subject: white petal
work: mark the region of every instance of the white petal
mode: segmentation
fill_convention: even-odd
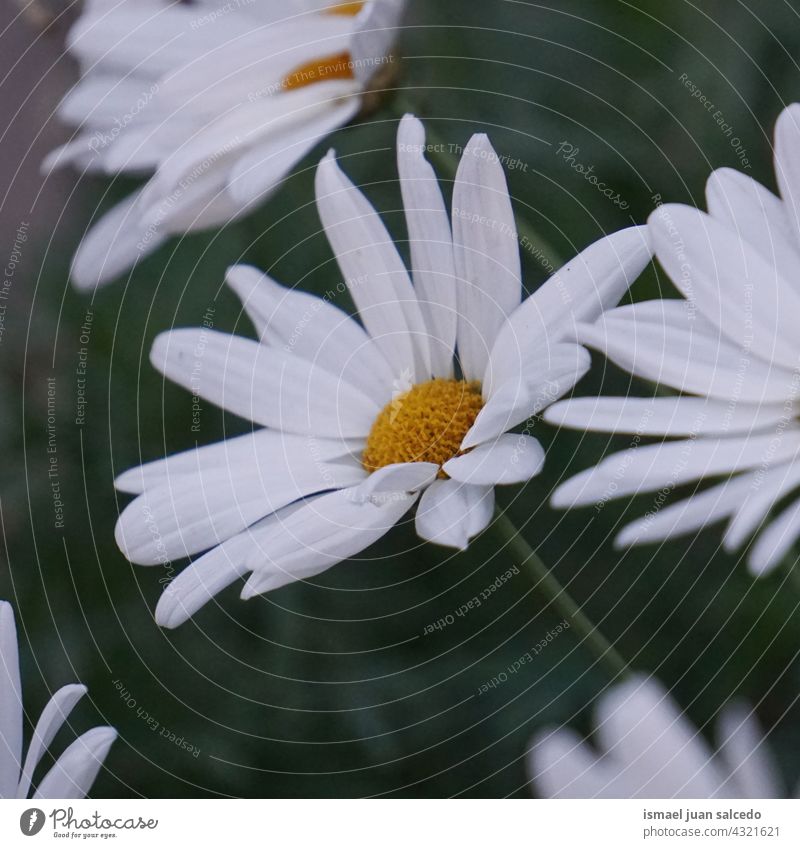
[[[742,347],[738,348],[720,335],[719,330],[693,311],[690,304],[682,300],[662,300],[638,303],[606,312],[594,325],[578,325],[577,336],[582,343],[599,350],[613,362],[636,376],[682,391],[719,398],[726,401],[736,400],[757,403],[781,403],[797,394],[797,380],[788,369],[764,361]]]
[[[497,388],[479,413],[473,425],[464,438],[461,447],[466,449],[490,440],[507,431],[540,412],[563,395],[570,391],[589,369],[591,362],[588,352],[579,346],[571,344],[558,344],[551,347],[542,348],[539,363],[533,363],[519,377],[511,379]]]
[[[635,797],[635,786],[625,784],[619,765],[608,758],[600,759],[589,746],[570,728],[562,728],[557,730],[542,732],[535,737],[529,755],[529,770],[540,797],[558,799],[628,798]]]
[[[410,247],[414,285],[430,338],[432,377],[452,378],[458,314],[451,228],[444,202],[434,170],[424,157],[425,133],[422,123],[412,115],[405,115],[400,123],[397,142],[398,167]]]
[[[753,712],[744,703],[733,703],[726,706],[720,716],[718,726],[718,748],[731,773],[734,785],[738,788],[738,795],[743,798],[784,798],[781,786],[781,780],[770,754],[767,742],[763,735]]]
[[[138,0],[134,3],[122,2],[115,5],[97,6],[81,15],[69,34],[67,42],[70,52],[94,72],[128,74],[131,69],[154,80],[181,64],[202,55],[215,46],[242,34],[243,20],[237,15],[222,16],[213,26],[191,28],[196,16],[187,6],[173,4],[169,6],[150,0]]]
[[[130,561],[144,565],[154,565],[181,558],[217,545],[264,517],[296,500],[318,492],[355,484],[366,477],[366,472],[354,461],[336,464],[319,461],[311,452],[301,454],[294,453],[283,456],[273,455],[266,464],[258,458],[253,464],[204,469],[194,474],[169,478],[162,484],[148,489],[124,509],[116,525],[115,537],[121,550]]]
[[[772,468],[766,465],[750,475],[750,485],[737,512],[733,517],[725,533],[723,544],[727,551],[737,550],[760,526],[773,506],[785,495],[800,485],[800,464],[784,463]]]
[[[706,192],[709,213],[736,233],[739,238],[746,240],[762,253],[767,260],[775,265],[780,275],[790,281],[794,279],[800,259],[785,206],[781,200],[749,176],[728,168],[721,168],[713,172],[707,183]]]
[[[106,284],[116,278],[136,264],[141,259],[153,252],[162,244],[167,236],[157,228],[148,228],[140,219],[139,191],[122,201],[101,217],[84,236],[74,256],[70,274],[75,286],[83,290]]]
[[[483,486],[490,485],[505,485],[523,482],[538,474],[543,466],[545,458],[544,450],[536,438],[521,434],[506,434],[491,442],[482,444],[472,450],[445,463],[443,469],[448,476],[459,482]]]
[[[293,167],[323,139],[337,128],[343,126],[357,115],[360,105],[360,99],[354,96],[342,97],[340,92],[329,91],[317,85],[318,93],[326,96],[319,109],[294,115],[294,123],[279,130],[273,129],[251,150],[240,157],[231,170],[228,182],[228,189],[234,201],[248,207],[265,198],[278,187]]]
[[[415,525],[417,534],[425,540],[444,546],[465,550],[472,538],[484,530],[491,520],[494,507],[494,487],[464,484],[451,480],[435,480],[424,492],[417,510]]]
[[[33,798],[52,799],[82,799],[87,795],[117,735],[116,731],[109,727],[99,727],[86,732],[71,744],[41,781]]]
[[[463,373],[468,380],[482,380],[492,347],[504,320],[519,306],[521,295],[521,270],[517,232],[503,167],[486,134],[477,134],[470,139],[459,163],[453,191],[453,243],[456,272],[458,276],[458,351]]]
[[[387,496],[391,496],[397,493],[407,493],[416,492],[426,487],[435,479],[439,471],[439,466],[434,463],[424,462],[395,463],[384,467],[370,474],[366,480],[352,490],[354,498],[380,504]]]
[[[640,519],[624,527],[615,540],[616,547],[622,547],[659,541],[675,536],[692,532],[729,516],[741,505],[751,484],[749,475],[741,475],[666,507],[655,508]]]
[[[353,58],[355,75],[362,85],[367,85],[375,72],[390,55],[395,41],[400,20],[407,4],[407,0],[379,0],[379,2],[366,2],[356,20],[356,27],[352,38],[351,53]]]
[[[327,81],[320,79],[312,84],[293,89],[288,88],[285,81],[292,73],[311,63],[317,63],[346,52],[351,39],[352,23],[345,16],[329,15],[299,16],[274,23],[268,27],[253,27],[249,21],[244,21],[247,31],[230,40],[214,39],[213,46],[173,70],[160,82],[159,96],[164,102],[162,108],[167,115],[189,108],[199,118],[224,114],[237,105],[258,103],[266,113],[278,106],[277,101],[322,86]],[[349,80],[350,87],[357,89],[357,84]]]
[[[29,791],[34,770],[40,761],[44,753],[52,742],[56,734],[66,721],[70,713],[74,707],[87,691],[85,686],[78,684],[73,684],[62,687],[54,694],[45,707],[37,723],[26,757],[17,793],[17,798],[27,798]]]
[[[155,620],[158,625],[167,628],[175,628],[184,623],[215,596],[247,571],[245,563],[248,553],[257,544],[252,537],[255,528],[250,528],[235,536],[195,560],[167,585],[158,602],[155,612]]]
[[[148,488],[167,483],[170,478],[195,475],[213,470],[222,470],[237,467],[259,466],[266,471],[276,465],[280,468],[292,463],[296,457],[303,468],[306,457],[310,456],[321,463],[353,456],[360,448],[360,443],[356,442],[350,444],[339,441],[289,434],[267,429],[263,429],[236,437],[228,438],[216,443],[198,447],[135,467],[121,474],[115,481],[115,486],[118,490],[138,495]]]
[[[13,611],[11,605],[4,601],[0,601],[0,798],[15,798],[22,762],[22,696],[19,669],[18,646]]]
[[[748,556],[748,565],[751,573],[757,576],[762,576],[767,574],[779,565],[788,554],[800,535],[800,500],[797,501],[780,513],[776,519],[759,535]]]
[[[292,151],[293,135],[306,126],[305,137],[316,132],[314,126],[325,127],[324,117],[336,108],[339,97],[350,96],[354,90],[352,82],[331,80],[274,97],[252,101],[226,111],[167,155],[147,189],[143,203],[152,203],[163,197],[171,198],[188,191],[188,186],[200,181],[206,171],[220,167],[225,172],[220,184],[228,184],[233,180],[232,171],[238,157],[259,144],[273,141],[282,147],[281,155],[274,160],[277,167],[270,170],[275,182],[282,179],[290,167],[303,155],[301,151],[296,157]],[[235,180],[233,196],[240,205],[247,194],[246,188],[237,189]],[[263,190],[253,192],[250,201],[260,200]]]
[[[204,329],[190,328],[163,333],[155,339],[151,353],[151,363],[168,378],[228,411],[260,424],[285,431],[330,438],[359,438],[367,435],[380,409],[376,403],[356,388],[333,376],[327,371],[283,350],[262,345],[254,341]]]
[[[241,595],[245,599],[276,589],[295,580],[311,577],[364,550],[388,532],[402,517],[414,503],[416,496],[397,493],[394,497],[381,499],[380,504],[361,500],[352,488],[328,494],[309,501],[286,517],[279,514],[270,519],[266,526],[257,532],[258,546],[249,553],[248,566],[253,572]]]
[[[637,785],[637,797],[656,798],[713,798],[723,784],[723,777],[713,764],[711,752],[699,733],[676,707],[665,690],[655,680],[636,676],[614,687],[602,696],[598,704],[596,724],[598,735],[605,750],[624,765],[629,779]]]
[[[648,222],[656,255],[676,286],[704,317],[715,325],[735,344],[746,350],[750,349],[768,361],[775,361],[789,368],[797,367],[800,357],[796,344],[794,315],[800,314],[800,292],[779,274],[777,268],[749,243],[714,218],[691,207],[666,203],[651,215]]]
[[[775,168],[776,178],[787,216],[791,222],[796,244],[800,238],[800,105],[795,103],[783,110],[776,123],[775,136]]]
[[[780,423],[785,417],[785,409],[777,404],[760,406],[700,398],[678,397],[644,398],[626,397],[586,397],[566,400],[549,407],[544,414],[545,420],[554,425],[599,432],[678,436],[699,435],[724,435],[730,433],[747,433]]]
[[[381,407],[391,400],[393,375],[380,349],[357,322],[340,309],[325,300],[295,289],[288,289],[250,266],[238,265],[228,269],[226,281],[236,291],[255,326],[262,342],[280,346],[339,377],[366,393]]]
[[[559,487],[552,496],[552,505],[562,507],[592,503],[676,486],[708,476],[727,474],[758,467],[765,462],[778,462],[795,457],[800,449],[800,432],[790,431],[773,435],[736,437],[718,439],[706,438],[683,440],[632,448],[609,456],[596,466],[578,474]]]
[[[483,379],[489,390],[514,376],[520,369],[520,364],[531,360],[543,345],[553,345],[567,338],[574,338],[578,323],[595,321],[603,310],[614,307],[650,261],[652,256],[647,227],[632,227],[603,238],[588,247],[564,266],[511,314],[499,332],[491,352],[489,364]]]
[[[332,152],[322,160],[317,170],[316,193],[319,214],[343,276],[364,324],[392,367],[396,379],[407,376],[420,381],[430,377],[430,352],[425,323],[410,279],[392,239],[372,205],[341,171]]]

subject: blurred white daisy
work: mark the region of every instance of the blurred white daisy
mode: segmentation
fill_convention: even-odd
[[[146,184],[96,222],[82,242],[73,261],[72,279],[80,287],[91,287],[114,279],[174,234],[219,227],[247,213],[279,186],[293,166],[324,137],[349,121],[362,109],[376,78],[385,76],[393,61],[391,50],[405,0],[373,0],[337,3],[333,0],[253,0],[223,4],[213,0],[179,3],[166,0],[89,0],[68,39],[69,51],[79,60],[81,79],[58,108],[61,118],[77,127],[74,138],[47,157],[46,169],[67,163],[94,173],[152,175]]]
[[[398,522],[419,498],[415,527],[422,539],[461,549],[491,521],[495,485],[524,482],[540,471],[545,453],[527,426],[521,434],[507,433],[571,389],[589,367],[589,353],[568,339],[577,321],[593,318],[620,298],[651,257],[644,227],[632,228],[595,242],[522,303],[519,243],[502,165],[485,135],[474,135],[465,150],[454,182],[452,228],[434,171],[424,157],[425,137],[421,122],[407,115],[398,129],[398,162],[413,272],[409,273],[376,211],[340,170],[331,152],[317,171],[317,207],[361,324],[331,303],[336,291],[322,299],[284,287],[250,267],[232,267],[227,280],[241,298],[260,338],[256,341],[205,329],[177,329],[157,337],[150,358],[156,368],[197,395],[265,429],[154,462],[121,475],[117,488],[140,495],[122,513],[116,531],[119,547],[132,562],[151,566],[208,551],[169,584],[158,605],[155,618],[164,626],[177,626],[237,577],[250,573],[242,595],[247,598],[314,575],[368,547]]]
[[[595,718],[596,748],[591,747],[569,728],[542,732],[534,738],[528,757],[529,774],[539,796],[549,798],[656,798],[778,798],[787,796],[757,721],[750,710],[742,703],[729,704],[721,713],[717,727],[718,750],[713,751],[698,731],[677,707],[661,684],[653,679],[637,675],[625,682],[609,689],[598,701]]]
[[[747,557],[753,574],[766,574],[783,560],[800,534],[800,428],[796,403],[800,381],[800,344],[797,332],[800,298],[797,276],[800,265],[800,104],[783,111],[776,129],[775,166],[780,198],[747,176],[728,169],[715,170],[707,184],[708,213],[680,204],[663,205],[650,216],[649,224],[655,255],[685,299],[648,301],[607,311],[596,323],[579,327],[577,338],[634,375],[693,396],[649,398],[580,398],[553,405],[544,416],[551,423],[580,429],[635,434],[631,446],[567,481],[554,493],[553,504],[562,507],[594,503],[645,492],[656,493],[646,515],[623,529],[616,540],[620,546],[659,541],[726,519],[723,544],[733,552],[761,530]],[[673,488],[709,477],[725,477],[719,484],[663,507]],[[769,525],[770,511],[792,492],[795,497]],[[679,437],[642,447],[637,444],[643,436]]]
[[[77,703],[86,692],[86,687],[77,684],[64,686],[53,695],[38,720],[24,762],[22,756],[23,732],[23,709],[16,630],[12,608],[7,602],[0,601],[0,798],[28,798],[34,772],[46,753],[47,749]],[[70,799],[85,798],[117,735],[112,727],[97,727],[78,737],[58,758],[39,782],[33,797],[49,799]]]

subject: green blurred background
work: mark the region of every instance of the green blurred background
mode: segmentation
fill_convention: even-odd
[[[191,432],[191,395],[163,382],[146,359],[154,335],[173,325],[198,325],[209,305],[216,308],[216,328],[253,334],[237,300],[221,285],[225,268],[236,260],[257,264],[285,283],[322,293],[340,280],[313,206],[313,167],[328,146],[335,147],[348,174],[366,190],[406,252],[393,149],[398,115],[410,107],[445,144],[463,144],[473,131],[487,131],[498,151],[522,163],[507,174],[515,208],[560,262],[610,230],[646,220],[655,196],[702,205],[704,181],[714,166],[739,167],[773,188],[771,142],[773,123],[784,105],[800,98],[800,18],[793,3],[771,0],[510,2],[506,0],[411,2],[401,39],[401,92],[370,117],[331,136],[257,214],[223,231],[177,240],[94,298],[76,293],[66,282],[70,255],[96,208],[107,208],[133,185],[61,175],[46,181],[36,175],[40,156],[67,133],[50,114],[76,69],[61,53],[66,15],[41,34],[40,21],[17,19],[5,33],[3,99],[10,124],[4,136],[3,255],[8,256],[20,221],[31,225],[16,275],[0,350],[3,534],[0,597],[14,601],[19,624],[27,708],[35,718],[52,688],[79,679],[91,689],[71,723],[77,732],[104,721],[121,732],[94,790],[96,796],[527,796],[524,752],[536,728],[567,722],[589,733],[592,703],[608,682],[605,673],[569,631],[502,685],[480,696],[477,690],[540,641],[560,620],[521,572],[478,609],[427,636],[425,627],[456,610],[510,567],[489,536],[478,539],[466,555],[418,544],[410,525],[399,528],[357,562],[344,563],[308,584],[293,585],[245,604],[234,586],[175,632],[158,629],[151,618],[165,573],[128,564],[114,544],[113,525],[128,499],[114,494],[113,477],[131,465],[246,430],[247,423],[205,407],[200,435]],[[648,498],[563,514],[546,505],[554,484],[627,441],[553,430],[541,423],[536,431],[549,450],[545,472],[529,485],[501,491],[498,499],[569,591],[633,666],[656,673],[708,735],[720,706],[734,696],[753,702],[789,785],[800,777],[799,589],[788,563],[771,577],[754,583],[740,560],[719,551],[719,531],[619,554],[610,543],[620,523],[647,510]],[[55,428],[64,528],[56,527],[48,468],[47,379],[55,377]],[[597,358],[576,393],[650,391]],[[623,203],[611,203],[556,153],[562,142],[579,149],[576,158],[618,192]],[[714,102],[746,152],[739,152],[681,79],[684,74]],[[80,348],[88,348],[86,424],[74,424]],[[673,291],[652,267],[631,291],[635,300]],[[548,276],[540,260],[524,252],[525,284],[532,291]],[[455,161],[435,161],[448,195]],[[146,715],[186,743],[182,746],[149,729]],[[87,344],[80,331],[90,311],[92,328]],[[119,681],[136,705],[127,706],[114,681]]]

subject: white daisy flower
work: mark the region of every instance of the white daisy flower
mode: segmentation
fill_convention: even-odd
[[[699,732],[678,708],[661,684],[651,678],[638,675],[606,691],[598,701],[595,719],[597,750],[591,747],[569,728],[542,732],[534,738],[528,757],[528,771],[540,797],[585,799],[594,798],[779,798],[787,796],[754,714],[742,703],[729,704],[721,713],[717,726],[718,751],[712,751]]]
[[[34,772],[75,705],[86,692],[86,687],[77,684],[64,686],[53,695],[37,722],[24,762],[22,758],[23,734],[23,709],[16,630],[12,607],[6,602],[0,600],[0,798],[28,798]],[[70,799],[85,798],[117,735],[112,727],[97,727],[78,737],[58,758],[38,784],[33,798]]]
[[[167,586],[155,612],[159,624],[176,627],[234,579],[250,573],[242,594],[244,599],[314,575],[365,549],[388,531],[419,500],[414,526],[423,539],[460,549],[487,526],[493,513],[494,485],[524,482],[540,471],[545,451],[529,433],[507,433],[572,388],[589,367],[589,353],[568,339],[577,321],[595,318],[603,308],[617,302],[651,257],[644,227],[629,229],[595,242],[522,303],[519,243],[502,165],[485,135],[474,135],[463,155],[454,184],[452,229],[434,171],[424,157],[425,137],[421,122],[407,115],[398,129],[398,162],[413,271],[410,276],[378,213],[340,170],[332,152],[319,165],[316,182],[318,211],[348,289],[358,309],[361,325],[326,299],[286,288],[250,267],[234,266],[227,277],[257,329],[258,342],[206,329],[177,329],[157,337],[150,358],[156,368],[197,395],[265,429],[129,470],[117,480],[118,489],[139,495],[122,513],[115,531],[120,548],[133,563],[153,565],[205,552]]]
[[[569,480],[555,491],[552,504],[562,507],[594,503],[639,493],[657,492],[645,517],[623,528],[616,541],[621,546],[660,541],[727,519],[723,545],[735,552],[764,527],[747,556],[751,572],[764,575],[780,563],[800,535],[800,433],[796,405],[800,376],[800,347],[797,336],[800,295],[795,279],[800,263],[800,104],[785,109],[776,128],[775,168],[780,198],[747,176],[728,169],[715,170],[707,184],[708,213],[680,204],[663,205],[650,216],[649,224],[655,255],[685,299],[648,301],[607,311],[596,323],[580,326],[577,338],[634,375],[686,394],[679,397],[639,398],[580,398],[553,405],[544,416],[553,424],[589,430],[635,434],[632,446]],[[675,487],[700,481],[707,477],[725,477],[720,483],[663,508],[663,503]],[[770,511],[791,493],[794,500],[769,524]],[[668,436],[676,439],[638,447],[641,436]]]
[[[145,185],[98,220],[83,240],[73,261],[72,279],[81,288],[91,287],[114,279],[174,234],[221,226],[249,212],[277,188],[295,164],[329,133],[350,121],[364,108],[371,89],[392,65],[391,51],[405,0],[341,2],[334,0],[255,0],[225,4],[213,0],[179,3],[162,0],[90,0],[68,39],[69,50],[80,62],[81,79],[58,108],[61,118],[78,127],[74,139],[48,156],[45,169],[68,163],[85,170],[108,174],[152,175]]]

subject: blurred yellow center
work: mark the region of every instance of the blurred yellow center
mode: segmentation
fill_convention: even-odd
[[[309,62],[298,67],[287,75],[282,82],[282,89],[287,90],[296,90],[320,81],[340,79],[354,79],[352,61],[349,52],[345,51],[340,53]]]
[[[366,3],[362,1],[363,2],[345,2],[332,5],[324,11],[329,14],[348,16],[357,16]]]
[[[282,88],[286,90],[296,90],[320,81],[354,78],[352,60],[349,52],[345,51],[317,59],[299,66],[289,73],[282,81]],[[344,2],[333,4],[324,10],[325,14],[348,16],[356,16],[364,6],[365,2]]]
[[[436,379],[415,386],[394,398],[378,415],[368,437],[362,460],[364,468],[371,472],[388,465],[406,462],[431,462],[441,465],[458,454],[464,437],[473,424],[483,405],[479,382]],[[441,470],[438,476],[447,477]]]

